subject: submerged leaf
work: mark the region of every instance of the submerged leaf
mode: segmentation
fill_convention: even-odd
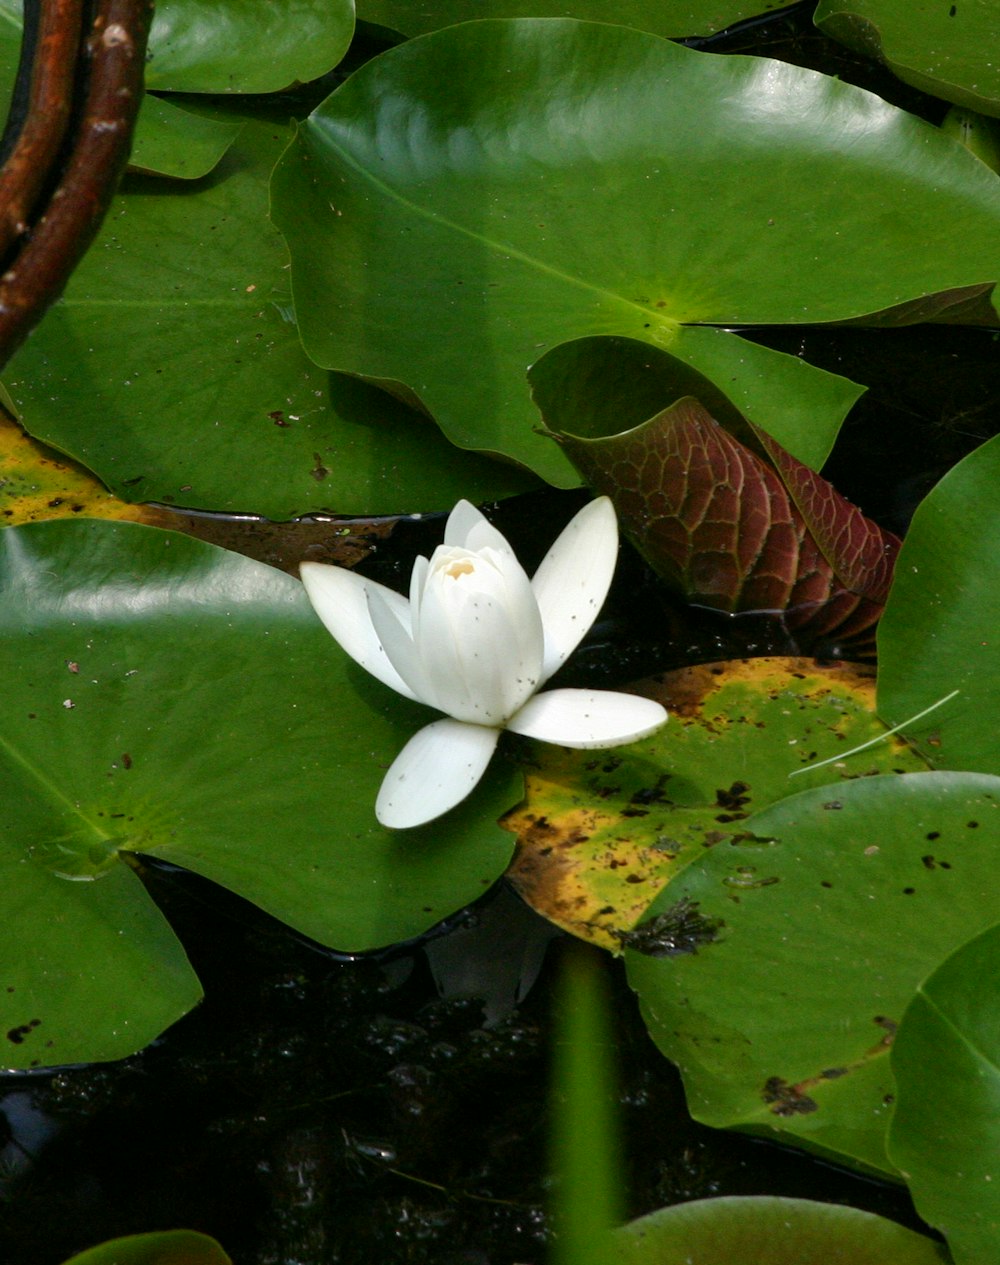
[[[763,1197],[728,1197],[691,1201],[655,1211],[620,1228],[612,1235],[616,1251],[606,1259],[614,1265],[731,1265],[737,1261],[757,1265],[944,1265],[947,1258],[942,1248],[932,1240],[884,1218],[854,1208],[798,1199]]]
[[[106,1242],[74,1256],[63,1265],[231,1265],[231,1260],[214,1239],[196,1232],[184,1230],[170,1230],[127,1236]]]
[[[757,427],[750,427],[757,443],[775,464],[769,465],[720,425],[697,399],[683,398],[634,429],[604,438],[584,438],[563,432],[556,436],[587,482],[614,500],[623,529],[656,571],[694,603],[731,613],[754,611],[782,612],[787,627],[799,635],[855,637],[869,630],[878,619],[888,591],[899,540],[870,521],[822,479]]]

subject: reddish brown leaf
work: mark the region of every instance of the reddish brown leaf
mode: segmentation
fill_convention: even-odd
[[[887,599],[900,542],[899,538],[879,527],[843,498],[826,480],[793,457],[771,437],[758,430],[757,436],[780,475],[807,527],[841,584],[849,591],[881,604]]]
[[[728,612],[781,611],[790,630],[816,636],[856,637],[874,627],[885,601],[899,540],[864,517],[829,484],[761,432],[759,439],[773,466],[734,438],[698,401],[688,396],[631,431],[591,441],[563,433],[558,438],[587,481],[613,499],[624,529],[655,570],[693,602]]]

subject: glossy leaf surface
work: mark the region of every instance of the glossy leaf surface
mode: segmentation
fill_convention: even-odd
[[[984,293],[997,277],[1000,231],[994,176],[940,133],[864,91],[782,62],[703,55],[648,34],[606,24],[527,20],[460,24],[396,47],[355,72],[303,125],[275,174],[273,212],[291,247],[295,301],[305,345],[318,364],[410,386],[455,444],[513,456],[556,484],[573,482],[565,457],[538,437],[523,381],[524,369],[557,343],[601,333],[629,337],[668,350],[726,387],[735,404],[801,459],[806,456],[798,423],[812,384],[822,381],[806,442],[828,448],[843,414],[828,409],[826,378],[801,369],[793,418],[769,371],[785,358],[708,325],[856,320],[908,321]],[[943,289],[947,299],[923,301]]]
[[[758,428],[749,428],[756,447],[762,449],[768,461],[731,435],[696,398],[685,397],[634,429],[598,439],[563,433],[555,435],[588,484],[613,499],[623,529],[654,569],[693,603],[732,613],[756,610],[783,611],[789,629],[843,638],[865,632],[877,620],[888,591],[899,540],[870,521],[831,486]]]
[[[257,0],[215,0],[207,6],[202,0],[158,0],[150,35],[146,82],[149,89],[201,93],[268,93],[319,77],[338,64],[350,43],[354,25],[353,0],[270,0],[263,5]]]
[[[20,1035],[5,1042],[5,1062],[15,1066],[111,1059],[142,1047],[197,1000],[199,989],[179,947],[128,861],[138,853],[161,857],[231,888],[316,940],[350,950],[407,939],[476,897],[504,870],[511,838],[493,823],[520,794],[520,780],[499,761],[469,803],[431,827],[395,835],[377,826],[372,807],[385,768],[412,732],[432,716],[355,670],[319,623],[298,581],[277,570],[176,534],[135,525],[75,521],[37,524],[0,533],[0,775],[2,786],[0,959],[4,964],[0,1030]]]
[[[712,848],[744,838],[751,815],[809,786],[826,785],[830,796],[851,779],[896,770],[914,771],[927,767],[896,739],[810,773],[801,770],[886,732],[873,713],[873,672],[865,668],[819,666],[812,660],[758,659],[672,671],[642,686],[668,708],[671,720],[653,738],[612,752],[567,752],[537,745],[527,766],[526,802],[503,821],[520,839],[510,876],[524,899],[546,918],[574,934],[617,952],[631,943],[684,943],[690,929],[683,916],[633,934],[657,893]]]
[[[710,0],[706,3],[695,0],[617,0],[611,12],[606,0],[506,0],[501,2],[480,0],[359,0],[357,16],[359,20],[383,26],[410,36],[426,33],[455,23],[485,18],[560,17],[608,21],[665,36],[686,36],[710,34],[755,14],[787,7],[781,0]]]
[[[201,117],[179,105],[149,93],[143,98],[133,141],[131,160],[133,166],[155,173],[183,179],[193,179],[211,170],[231,142],[239,126],[229,122]],[[18,66],[22,31],[22,5],[20,0],[0,0],[0,109],[6,114]]]
[[[176,179],[195,180],[212,171],[243,126],[240,120],[213,119],[184,109],[167,98],[148,93],[143,98],[130,157],[130,168],[147,173],[164,175]]]
[[[1000,1236],[1000,1193],[997,1160],[1000,1153],[1000,985],[997,968],[1000,957],[1000,927],[995,926],[958,949],[924,981],[904,1015],[891,1060],[898,1087],[898,1098],[889,1138],[890,1155],[904,1173],[920,1215],[946,1235],[956,1265],[985,1265],[993,1259]]]
[[[970,936],[1000,920],[1000,891],[990,879],[1000,841],[1000,778],[968,773],[926,773],[864,779],[797,794],[741,822],[745,838],[722,841],[685,869],[650,908],[650,919],[684,919],[693,928],[680,951],[664,958],[627,950],[627,966],[651,1034],[661,1050],[681,1067],[692,1115],[716,1127],[738,1125],[796,1141],[846,1162],[894,1173],[884,1144],[895,1088],[888,1056],[896,1028],[923,977]]]
[[[149,39],[145,83],[150,90],[192,93],[268,93],[319,77],[337,65],[348,48],[354,29],[353,0],[269,0],[264,6],[256,0],[215,0],[209,5],[200,0],[157,0]],[[22,26],[23,0],[0,0],[0,69],[16,61]]]
[[[285,126],[248,122],[216,171],[195,190],[166,189],[160,180],[135,180],[114,205],[102,232],[56,305],[6,371],[5,383],[28,431],[81,461],[122,498],[288,518],[317,509],[346,514],[448,509],[463,495],[480,501],[524,490],[528,480],[512,467],[458,453],[427,419],[368,385],[320,371],[302,351],[292,313],[285,246],[267,220],[267,181],[274,161],[291,133]]]
[[[230,1259],[215,1240],[196,1232],[184,1230],[171,1230],[119,1238],[91,1248],[72,1257],[65,1265],[231,1265]]]
[[[613,1265],[721,1265],[743,1260],[758,1265],[944,1265],[947,1257],[940,1245],[891,1221],[857,1209],[797,1199],[764,1197],[728,1197],[688,1202],[659,1210],[630,1223],[614,1233]]]
[[[820,0],[814,19],[823,32],[865,55],[881,58],[896,76],[928,93],[953,101],[985,114],[1000,116],[1000,60],[996,57],[997,11],[993,0],[971,0],[937,4],[915,4],[910,0]]]
[[[956,689],[961,693],[913,738],[930,763],[938,767],[1000,773],[1000,745],[997,718],[1000,713],[1000,477],[1000,438],[994,438],[974,451],[947,474],[918,507],[899,557],[896,578],[879,631],[879,713],[896,725]]]

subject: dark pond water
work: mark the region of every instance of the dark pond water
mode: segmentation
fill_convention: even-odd
[[[5,1265],[51,1265],[103,1238],[171,1225],[198,1228],[217,1236],[239,1265],[358,1265],[368,1261],[454,1265],[541,1265],[545,1258],[547,1074],[553,988],[563,944],[502,885],[423,944],[351,960],[322,951],[206,881],[158,865],[147,870],[146,882],[181,937],[207,990],[206,1003],[144,1052],[122,1063],[0,1078],[0,1260]],[[917,500],[950,465],[1000,429],[1000,365],[993,331],[921,328],[889,332],[846,329],[753,331],[752,337],[869,384],[825,472],[839,488],[885,525],[901,532]],[[841,1201],[919,1226],[904,1190],[861,1178],[770,1143],[700,1127],[688,1118],[677,1074],[651,1045],[617,962],[601,957],[614,996],[629,1208],[633,1215],[679,1201],[726,1193],[772,1193]],[[660,669],[745,654],[798,651],[777,625],[762,619],[729,620],[685,607],[663,592],[634,555],[626,555],[605,615],[565,672],[562,683],[617,684]],[[807,5],[793,14],[737,32],[715,46],[779,56],[834,71],[934,119],[943,109],[828,45],[810,26]],[[581,497],[552,491],[495,507],[495,519],[532,567]],[[441,524],[424,519],[377,535],[365,571],[401,588],[415,554],[432,548]],[[231,545],[233,530],[255,538],[257,554],[278,563],[323,543],[322,523],[305,542],[269,525],[205,527]]]

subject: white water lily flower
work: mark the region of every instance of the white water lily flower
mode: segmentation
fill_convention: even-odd
[[[412,571],[409,599],[341,567],[305,562],[299,568],[306,592],[319,617],[344,650],[371,674],[406,697],[447,714],[410,738],[387,772],[376,801],[375,815],[384,826],[403,829],[427,823],[455,806],[473,790],[484,773],[503,729],[572,748],[604,748],[632,742],[655,731],[668,718],[663,706],[646,698],[611,691],[568,689],[537,692],[570,655],[595,620],[607,594],[617,558],[617,523],[610,499],[601,496],[579,512],[560,535],[530,581],[505,538],[470,503],[460,500],[448,518],[444,541],[429,558],[418,557]]]

